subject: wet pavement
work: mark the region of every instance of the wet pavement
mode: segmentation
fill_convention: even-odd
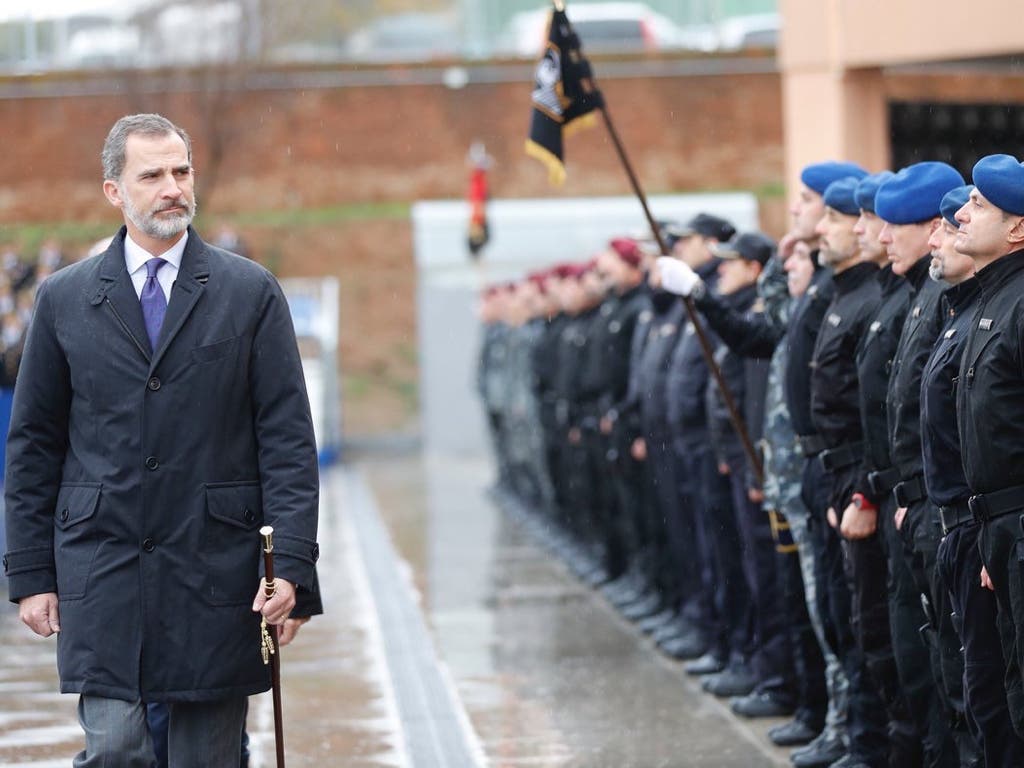
[[[773,747],[763,734],[775,721],[741,721],[682,672],[681,664],[665,659],[597,594],[577,581],[538,541],[522,521],[501,513],[484,493],[490,473],[484,461],[425,459],[415,455],[383,460],[375,456],[323,474],[320,575],[328,613],[306,624],[295,643],[283,650],[284,703],[289,766],[422,767],[648,768],[698,766],[751,767],[788,765],[787,752]],[[0,766],[47,768],[67,765],[82,743],[74,717],[75,698],[57,694],[52,641],[36,639],[18,623],[15,608],[5,601],[0,608]],[[273,765],[273,725],[269,696],[253,697],[249,719],[254,768]]]

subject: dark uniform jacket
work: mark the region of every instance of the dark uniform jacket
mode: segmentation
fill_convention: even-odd
[[[977,272],[982,294],[974,316],[961,364],[957,393],[957,411],[965,476],[973,494],[989,493],[1024,483],[1024,249],[1000,258]]]
[[[649,338],[651,325],[655,318],[651,302],[651,289],[645,282],[637,289],[642,297],[633,327],[627,371],[627,380],[625,393],[621,398],[613,402],[605,413],[613,419],[617,442],[622,446],[626,446],[643,433],[641,418],[641,400],[642,386],[638,378],[640,366]]]
[[[768,373],[768,360],[744,357],[721,342],[714,356],[723,377],[746,424],[751,442],[756,446],[763,432],[765,392]],[[751,475],[740,438],[733,427],[729,412],[716,380],[712,378],[709,382],[706,399],[709,429],[716,458],[721,462],[727,463],[733,471],[745,471]],[[751,286],[721,299],[735,311],[751,318],[764,313],[757,303],[757,286]],[[748,480],[748,486],[757,485]]]
[[[724,343],[732,350],[745,357],[770,359],[786,332],[788,313],[737,312],[721,297],[715,294],[707,293],[695,302],[710,326]],[[769,261],[758,281],[760,296],[762,285],[769,284],[768,292],[780,288],[785,291],[787,277],[780,261],[776,258]]]
[[[906,278],[911,285],[912,295],[910,307],[902,330],[899,344],[894,357],[887,398],[887,408],[891,458],[903,481],[920,477],[924,469],[921,449],[920,392],[921,371],[930,354],[942,323],[941,296],[948,284],[933,281],[927,274],[931,256],[925,256],[908,271]]]
[[[672,353],[666,385],[667,403],[666,407],[671,433],[680,450],[689,450],[707,446],[707,412],[705,394],[710,374],[692,321],[688,320],[680,332],[676,348]],[[716,285],[718,260],[713,260],[696,270],[711,293]],[[707,336],[712,350],[717,346],[717,339],[707,330],[707,323],[701,316],[696,319]]]
[[[196,701],[252,694],[269,688],[269,674],[260,657],[259,616],[251,611],[262,564],[259,527],[274,526],[276,575],[304,587],[313,588],[319,487],[316,449],[300,359],[286,299],[272,275],[257,264],[203,243],[191,229],[155,352],[150,351],[140,304],[125,265],[123,228],[105,253],[64,269],[41,283],[15,396],[8,445],[6,504],[9,551],[5,558],[11,600],[49,591],[59,594],[61,629],[57,643],[61,690],[129,700]]]
[[[857,366],[859,381],[860,408],[864,443],[864,471],[867,476],[873,473],[888,475],[857,489],[878,505],[899,480],[891,466],[886,401],[893,360],[909,307],[910,287],[906,279],[893,273],[891,266],[886,266],[877,274],[881,292],[881,302],[857,354]]]
[[[834,467],[826,466],[833,478],[830,503],[839,513],[845,507],[853,490],[865,486],[862,467],[863,448],[860,444],[863,436],[859,407],[860,399],[856,358],[858,349],[867,334],[871,319],[877,311],[881,293],[877,279],[878,267],[871,263],[859,263],[832,277],[837,292],[827,311],[817,339],[811,367],[811,416],[817,431],[830,451],[857,449],[856,459],[852,464],[845,460]]]
[[[785,397],[796,435],[801,436],[817,435],[817,431],[811,416],[811,368],[816,343],[827,310],[835,293],[835,286],[830,269],[819,269],[815,274],[806,292],[798,298],[792,307],[786,341],[789,347],[784,382]]]
[[[621,295],[610,296],[599,308],[597,318],[591,327],[580,376],[580,399],[582,408],[590,415],[597,419],[605,416],[611,408],[625,397],[628,385],[634,329],[639,315],[647,305],[648,297],[646,288],[639,286]]]
[[[921,430],[925,480],[929,498],[937,506],[948,506],[965,501],[970,494],[961,459],[961,446],[956,417],[956,393],[960,369],[960,363],[975,316],[980,289],[977,278],[972,278],[947,290],[943,295],[943,302],[945,323],[922,373],[921,388]]]
[[[556,400],[555,416],[558,427],[564,431],[580,426],[579,422],[582,418],[579,387],[580,373],[588,342],[588,336],[591,325],[598,319],[598,308],[595,307],[569,318],[563,325],[560,331],[557,352],[557,365],[552,383]]]
[[[542,331],[533,349],[532,360],[533,377],[535,392],[539,406],[539,415],[542,427],[549,432],[556,426],[556,410],[558,397],[556,383],[558,373],[559,353],[562,332],[569,320],[567,315],[559,314],[541,322]]]
[[[636,368],[634,378],[639,404],[640,421],[644,435],[649,439],[662,438],[669,432],[667,409],[667,387],[669,368],[674,350],[685,321],[685,310],[683,304],[670,294],[657,294],[652,298],[655,302],[652,319],[647,328],[647,339]]]

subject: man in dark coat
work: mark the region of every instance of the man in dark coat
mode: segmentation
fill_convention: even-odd
[[[41,285],[16,390],[8,446],[6,508],[9,549],[4,559],[11,601],[19,602],[21,619],[42,637],[57,633],[61,692],[80,694],[78,711],[87,741],[74,766],[150,766],[153,756],[145,719],[145,702],[170,703],[169,765],[233,765],[238,759],[246,696],[269,689],[270,677],[260,655],[260,614],[273,624],[283,624],[294,606],[296,586],[312,588],[316,546],[318,487],[315,443],[299,355],[285,297],[271,274],[253,262],[205,244],[189,226],[195,209],[190,143],[186,133],[159,115],[133,115],[116,122],[103,148],[104,194],[124,214],[125,224],[105,253],[56,273]],[[261,597],[259,527],[274,526],[277,592],[270,600]]]

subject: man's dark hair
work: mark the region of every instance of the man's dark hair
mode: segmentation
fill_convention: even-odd
[[[104,180],[119,181],[123,172],[126,160],[126,144],[129,136],[135,134],[152,137],[159,137],[174,133],[181,137],[185,144],[190,162],[192,157],[191,141],[189,135],[182,129],[161,115],[155,114],[136,114],[122,117],[114,124],[105,140],[101,156]]]

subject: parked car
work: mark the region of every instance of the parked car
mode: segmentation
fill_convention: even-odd
[[[581,40],[584,52],[623,52],[652,51],[679,47],[682,39],[679,28],[668,18],[650,9],[646,4],[638,2],[619,2],[599,3],[573,2],[566,12]],[[496,53],[500,55],[532,58],[538,56],[544,45],[549,8],[516,13],[506,25],[496,44]]]
[[[736,16],[723,20],[718,26],[719,47],[723,50],[739,50],[753,48],[776,48],[781,22],[779,14],[775,13]]]
[[[379,17],[349,37],[346,52],[348,58],[361,61],[415,61],[452,58],[458,55],[460,37],[457,22],[450,14],[410,12]]]

